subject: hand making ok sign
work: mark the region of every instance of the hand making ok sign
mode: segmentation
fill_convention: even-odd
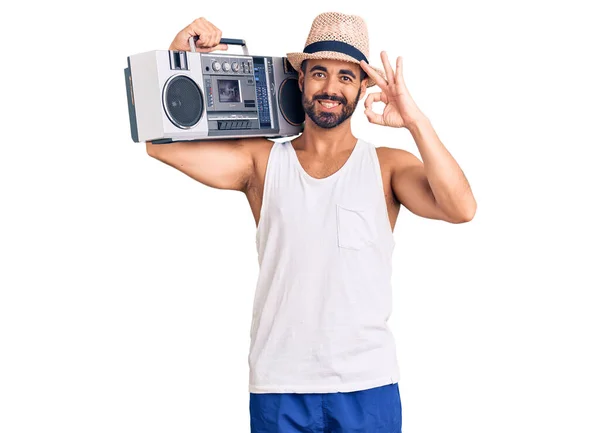
[[[394,127],[398,128],[411,126],[419,120],[425,118],[424,114],[421,112],[410,95],[406,87],[402,73],[402,57],[398,57],[396,63],[396,72],[393,71],[386,52],[382,50],[381,57],[384,67],[387,80],[380,75],[364,61],[359,62],[361,66],[366,72],[376,83],[381,88],[381,92],[373,93],[369,94],[365,101],[365,114],[370,122],[378,125]],[[373,103],[381,101],[386,104],[382,114],[378,114],[372,111],[371,107]]]

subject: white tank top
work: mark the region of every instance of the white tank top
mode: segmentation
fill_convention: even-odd
[[[249,356],[249,392],[254,393],[320,393],[356,391],[398,382],[399,372],[394,338],[387,324],[392,309],[391,258],[395,243],[388,217],[379,162],[375,146],[359,139],[348,160],[338,171],[326,178],[313,178],[303,169],[290,142],[274,143],[268,158],[261,212],[256,234],[256,243],[260,268],[254,301]]]

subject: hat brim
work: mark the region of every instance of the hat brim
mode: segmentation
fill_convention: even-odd
[[[295,70],[299,72],[301,69],[301,62],[308,59],[326,59],[346,61],[358,64],[360,67],[360,62],[353,57],[342,53],[331,51],[319,51],[321,52],[309,53],[287,53],[287,59]],[[382,69],[371,66],[382,78],[386,79],[385,73]],[[367,88],[376,85],[376,83],[371,77],[367,75]]]

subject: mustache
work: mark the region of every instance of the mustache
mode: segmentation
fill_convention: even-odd
[[[327,100],[335,102],[338,102],[342,104],[346,104],[347,102],[346,98],[324,94],[319,94],[321,95],[316,95],[312,98],[315,103],[318,100]]]

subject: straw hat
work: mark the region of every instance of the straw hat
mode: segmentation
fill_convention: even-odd
[[[369,49],[368,33],[366,23],[361,17],[334,12],[326,12],[318,15],[314,20],[302,53],[288,53],[287,57],[293,68],[297,71],[301,70],[301,62],[306,59],[327,59],[347,61],[359,64],[362,59],[368,63]],[[366,87],[371,87],[377,83],[367,75],[368,82]],[[384,79],[386,74],[380,68],[374,68]]]

